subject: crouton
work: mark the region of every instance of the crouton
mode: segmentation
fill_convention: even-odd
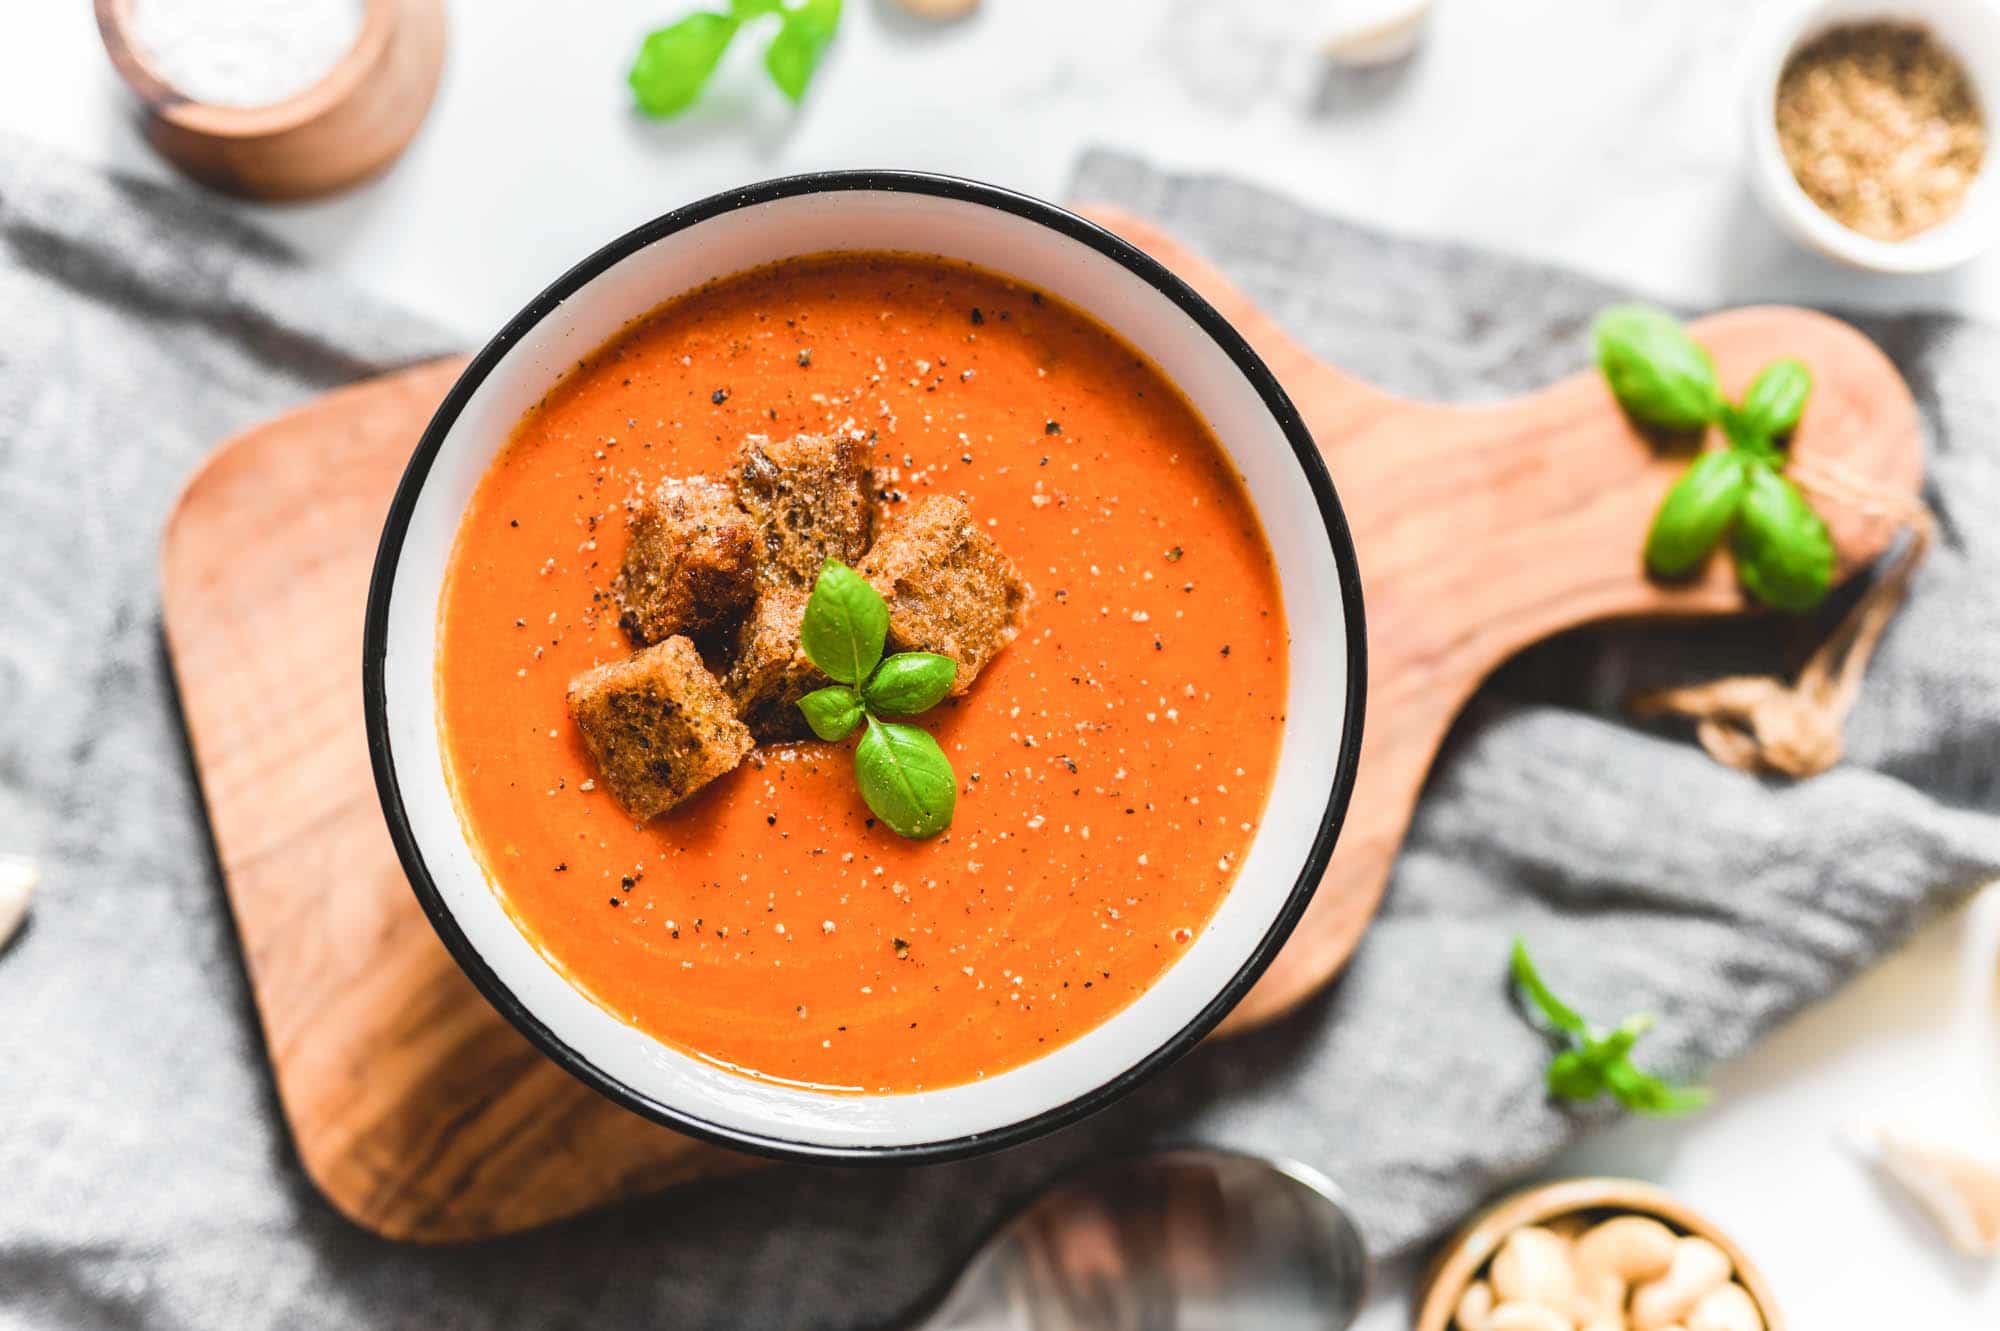
[[[809,661],[800,645],[800,626],[811,594],[806,588],[768,587],[760,590],[752,610],[739,631],[732,664],[722,682],[739,715],[759,742],[774,742],[805,737],[811,732],[796,704],[806,693],[832,682]]]
[[[630,521],[628,546],[613,587],[621,612],[620,624],[637,643],[656,643],[680,633],[698,631],[747,607],[755,590],[756,526],[738,505],[732,487],[700,476],[663,481],[641,504]]]
[[[889,648],[893,651],[928,651],[952,657],[958,667],[951,694],[967,692],[980,670],[1017,636],[1031,593],[1005,553],[975,523],[963,501],[939,494],[923,501],[884,533],[856,570],[884,597],[890,609]]]
[[[752,435],[741,445],[734,475],[739,500],[761,530],[760,578],[767,585],[810,588],[828,557],[852,564],[869,546],[873,528],[872,469],[866,438],[850,434],[800,434],[782,442]]]
[[[649,820],[685,801],[705,785],[735,768],[754,749],[754,739],[687,637],[676,635],[622,660],[595,667],[570,681],[568,707],[609,791],[634,819]]]

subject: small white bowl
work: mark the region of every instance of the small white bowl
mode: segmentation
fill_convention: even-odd
[[[1349,532],[1319,453],[1293,405],[1246,341],[1194,290],[1124,240],[1057,207],[978,182],[905,172],[832,172],[761,183],[703,200],[640,227],[583,261],[527,306],[473,360],[420,440],[384,526],[364,631],[364,707],[375,776],[391,834],[413,887],[448,949],[495,1007],[555,1061],[620,1104],[688,1133],[761,1153],[822,1160],[926,1161],[995,1149],[1082,1117],[1192,1047],[1251,987],[1290,933],[1325,868],[1355,780],[1366,679],[1359,575]],[[827,250],[908,251],[969,261],[1049,291],[1087,311],[1154,359],[1209,422],[1241,475],[1271,543],[1290,631],[1289,695],[1275,788],[1237,879],[1203,930],[1152,987],[1103,1024],[1025,1065],[975,1083],[902,1095],[827,1095],[733,1074],[622,1022],[575,989],[511,921],[468,844],[444,774],[435,704],[438,605],[453,539],[473,489],[518,420],[565,372],[635,317],[722,275]]]
[[[1936,272],[1963,263],[1989,247],[2000,234],[2000,178],[1996,176],[1994,135],[2000,126],[2000,7],[1988,0],[1784,0],[1765,17],[1749,45],[1744,101],[1755,193],[1780,227],[1805,247],[1852,267],[1881,273],[1912,274]],[[1988,154],[1961,210],[1946,222],[1901,241],[1881,241],[1850,230],[1821,209],[1797,183],[1779,145],[1775,116],[1778,83],[1789,58],[1805,42],[1833,27],[1872,20],[1913,22],[1926,26],[1961,60],[1984,110],[1989,134]]]

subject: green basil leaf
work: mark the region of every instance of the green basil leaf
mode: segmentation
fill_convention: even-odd
[[[1810,611],[1824,599],[1831,585],[1836,553],[1826,525],[1795,485],[1763,461],[1748,462],[1748,482],[1738,514],[1734,540],[1737,574],[1745,589],[1773,608],[1794,612]]]
[[[1668,491],[1656,513],[1646,540],[1644,555],[1646,568],[1656,576],[1673,578],[1688,573],[1708,555],[1734,519],[1747,485],[1745,458],[1733,451],[1711,451],[1700,454]]]
[[[878,713],[893,715],[915,715],[929,710],[947,695],[956,677],[957,663],[953,658],[934,653],[914,652],[893,655],[884,660],[863,689],[867,705]]]
[[[783,0],[730,0],[731,15],[740,21],[783,12]]]
[[[856,776],[864,800],[877,817],[902,836],[918,840],[932,836],[949,826],[955,806],[956,778],[948,759],[931,734],[919,728],[878,721],[872,715],[866,718],[867,729],[856,750]]]
[[[1627,412],[1644,423],[1672,430],[1697,430],[1719,419],[1723,402],[1711,357],[1669,314],[1649,306],[1628,305],[1607,309],[1593,325],[1598,361],[1614,395]]]
[[[1603,1071],[1589,1062],[1583,1051],[1571,1049],[1558,1054],[1550,1063],[1546,1076],[1546,1083],[1551,1094],[1559,1098],[1577,1101],[1587,1101],[1595,1098],[1603,1092],[1606,1084]]]
[[[803,617],[800,631],[801,645],[810,662],[838,683],[859,686],[873,672],[882,655],[889,619],[887,606],[880,594],[852,569],[837,560],[828,559],[820,571]]]
[[[1514,980],[1555,1029],[1583,1038],[1588,1038],[1588,1025],[1580,1015],[1553,995],[1542,980],[1529,957],[1523,940],[1517,936],[1513,943],[1511,967]]]
[[[647,35],[627,77],[640,107],[654,117],[670,117],[684,110],[697,99],[740,26],[736,16],[699,11]]]
[[[863,713],[861,697],[847,685],[832,685],[807,694],[798,701],[798,705],[815,734],[822,740],[836,742],[847,737],[861,721]]]
[[[1759,372],[1746,391],[1741,403],[1732,414],[1739,420],[1739,428],[1748,436],[1771,440],[1791,434],[1799,423],[1813,386],[1812,374],[1804,364],[1794,358],[1780,358],[1769,363]]]
[[[842,0],[803,0],[797,7],[784,11],[783,24],[765,52],[765,65],[774,82],[794,104],[801,101],[825,50],[833,38],[841,17]]]
[[[1620,1059],[1603,1068],[1604,1084],[1622,1105],[1636,1112],[1660,1116],[1672,1116],[1692,1112],[1706,1106],[1713,1096],[1707,1088],[1692,1086],[1675,1086],[1636,1068],[1629,1061]]]
[[[1733,449],[1776,466],[1783,466],[1784,452],[1768,433],[1761,432],[1739,407],[1725,403],[1722,410],[1721,423],[1725,436]]]
[[[1593,1066],[1602,1069],[1627,1058],[1639,1037],[1652,1027],[1654,1019],[1651,1015],[1642,1014],[1628,1018],[1616,1029],[1602,1038],[1586,1039],[1582,1052],[1585,1059]]]

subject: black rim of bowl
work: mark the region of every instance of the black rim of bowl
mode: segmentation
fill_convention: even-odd
[[[373,775],[393,843],[412,887],[443,944],[489,1002],[537,1048],[586,1085],[632,1111],[691,1136],[738,1150],[793,1160],[900,1163],[944,1161],[1015,1145],[1074,1122],[1104,1107],[1188,1051],[1226,1015],[1263,974],[1302,916],[1330,859],[1355,783],[1364,710],[1366,651],[1361,585],[1351,532],[1320,453],[1288,395],[1249,344],[1206,300],[1152,257],[1100,226],[1046,201],[985,183],[930,173],[885,170],[817,172],[774,179],[707,197],[643,224],[599,249],[548,286],[479,351],[456,382],[424,432],[398,486],[379,545],[367,601],[363,648],[363,699]],[[995,1130],[928,1142],[855,1146],[796,1141],[714,1123],[649,1097],[595,1066],[550,1029],[499,979],[461,930],[431,876],[404,807],[387,729],[386,658],[390,599],[407,530],[434,461],[464,407],[513,346],[568,298],[617,263],[661,239],[718,216],[798,196],[849,191],[923,195],[992,208],[1043,226],[1106,256],[1168,298],[1228,356],[1282,429],[1316,501],[1331,547],[1343,601],[1348,667],[1342,741],[1333,783],[1314,840],[1283,906],[1248,959],[1187,1025],[1124,1071],[1070,1101]],[[1291,688],[1313,687],[1313,681],[1293,681]]]

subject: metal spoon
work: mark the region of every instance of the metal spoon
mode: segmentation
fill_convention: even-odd
[[[1362,1237],[1328,1181],[1303,1165],[1214,1150],[1179,1150],[1119,1161],[1055,1188],[1005,1225],[973,1259],[932,1316],[913,1331],[1340,1331],[1358,1316],[1368,1281],[1368,1260]]]

